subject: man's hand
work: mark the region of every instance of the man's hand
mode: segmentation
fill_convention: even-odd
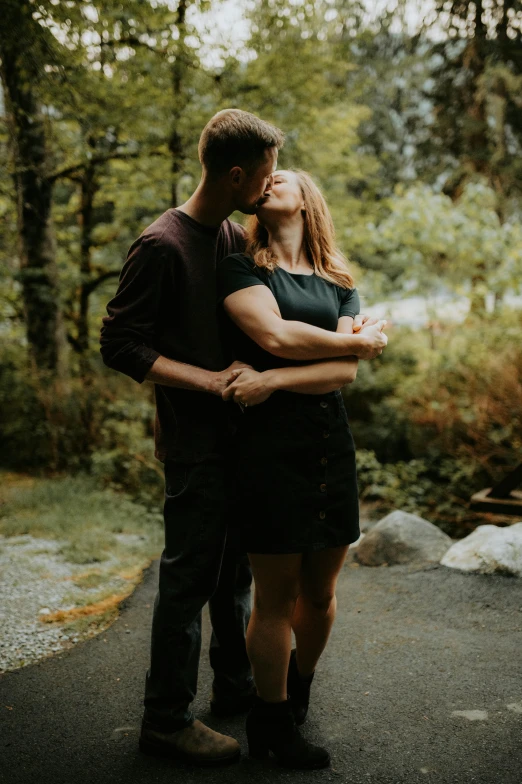
[[[261,373],[251,369],[241,369],[234,371],[236,376],[222,394],[224,400],[234,399],[234,401],[243,406],[251,406],[259,404],[267,400],[275,389],[269,384],[270,374]]]
[[[361,359],[372,359],[381,354],[388,342],[388,336],[382,331],[386,325],[386,320],[380,320],[369,326],[365,324],[363,329],[360,332],[361,338],[365,341],[357,356]]]
[[[369,316],[364,314],[359,314],[354,317],[353,324],[353,333],[359,333],[363,327],[368,327],[378,323],[378,319]]]
[[[221,396],[231,382],[235,380],[239,373],[247,369],[251,369],[251,366],[241,361],[234,361],[227,369],[213,374],[208,391],[217,396]]]

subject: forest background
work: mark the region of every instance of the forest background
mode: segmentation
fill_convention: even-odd
[[[307,169],[322,187],[333,213],[339,244],[350,260],[366,313],[391,314],[388,347],[380,358],[361,364],[356,383],[344,392],[358,452],[361,498],[376,514],[398,508],[421,514],[454,536],[465,535],[486,517],[469,511],[470,494],[498,480],[520,461],[522,434],[522,312],[519,299],[522,274],[522,2],[511,0],[371,4],[354,0],[124,0],[1,0],[0,51],[3,101],[0,108],[0,412],[2,491],[1,533],[66,535],[71,526],[91,532],[74,557],[79,561],[98,560],[109,532],[155,527],[161,517],[162,469],[153,456],[153,388],[104,368],[99,352],[99,328],[130,243],[161,213],[186,199],[198,182],[197,141],[201,128],[216,111],[232,106],[251,111],[281,127],[288,137],[278,165]],[[414,301],[425,305],[421,318],[407,306]]]

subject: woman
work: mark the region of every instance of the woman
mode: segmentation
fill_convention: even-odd
[[[353,333],[353,318],[360,312],[358,295],[340,252],[335,247],[332,222],[322,194],[305,172],[281,171],[274,173],[272,187],[249,224],[247,253],[231,255],[218,264],[218,292],[227,317],[225,325],[236,355],[255,368],[241,370],[223,396],[239,403],[243,410],[238,432],[236,521],[251,564],[255,582],[254,606],[247,633],[247,647],[259,696],[246,721],[250,756],[265,757],[271,749],[280,764],[294,768],[319,768],[329,765],[329,752],[305,741],[296,727],[306,718],[310,688],[316,665],[328,639],[336,610],[335,585],[349,545],[359,537],[357,488],[354,446],[339,388],[355,380],[358,360],[352,356],[305,364],[276,357],[270,350],[276,345],[269,317],[303,322],[336,332]],[[365,328],[381,333],[385,321]],[[291,630],[296,638],[296,649],[291,651]]]

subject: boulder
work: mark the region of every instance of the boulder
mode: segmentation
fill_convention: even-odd
[[[400,564],[416,562],[439,562],[442,556],[452,544],[451,538],[430,522],[416,515],[398,510],[388,515],[378,522],[363,538],[355,551],[355,557],[358,562],[370,566],[377,566],[383,564]]]
[[[493,525],[481,525],[468,536],[452,545],[440,561],[442,565],[452,568],[483,573],[501,573],[516,576],[522,576],[522,521],[504,528]]]

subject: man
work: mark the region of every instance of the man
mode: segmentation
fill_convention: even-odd
[[[184,759],[197,764],[218,764],[237,760],[240,751],[238,742],[203,725],[189,709],[196,692],[201,638],[201,610],[208,601],[213,631],[209,657],[214,673],[211,709],[218,716],[230,715],[248,710],[255,694],[245,643],[245,632],[250,613],[251,573],[245,556],[238,553],[233,532],[227,532],[227,503],[233,503],[231,476],[232,403],[224,404],[221,395],[244,364],[236,361],[228,365],[220,340],[216,308],[215,264],[220,257],[244,250],[243,229],[227,219],[235,209],[251,215],[270,189],[271,179],[284,138],[281,130],[246,112],[229,108],[215,115],[203,130],[198,149],[203,171],[200,184],[186,203],[161,215],[133,244],[121,273],[118,291],[108,305],[101,334],[101,352],[105,364],[139,381],[154,381],[157,412],[155,423],[155,456],[165,464],[165,545],[160,564],[159,590],[154,607],[150,667],[147,673],[140,748],[147,753]],[[332,356],[332,337],[327,331],[316,329],[314,355]],[[358,350],[364,359],[378,354],[382,347],[362,341]],[[299,335],[294,324],[287,357],[292,358]],[[310,339],[309,327],[301,342]]]
[[[232,536],[226,543],[226,452],[230,427],[228,412],[231,406],[220,399],[239,362],[227,366],[219,339],[216,306],[215,264],[218,258],[244,249],[243,229],[226,218],[236,209],[252,214],[268,187],[284,137],[280,130],[243,111],[230,110],[218,113],[204,128],[198,147],[204,176],[187,204],[167,211],[145,231],[131,247],[115,297],[108,304],[101,335],[101,351],[105,364],[139,381],[154,381],[156,399],[155,456],[165,463],[165,549],[161,557],[159,590],[154,609],[150,668],[146,677],[145,712],[140,742],[143,751],[181,757],[197,763],[228,762],[240,756],[238,743],[196,721],[189,707],[196,693],[201,636],[201,609],[208,600],[213,628],[210,657],[214,672],[212,711],[220,716],[248,709],[255,693],[244,639],[250,613],[250,571],[246,558],[238,559]]]

